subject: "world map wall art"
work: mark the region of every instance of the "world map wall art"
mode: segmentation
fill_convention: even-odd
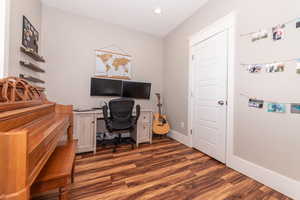
[[[95,76],[100,77],[108,78],[123,79],[131,79],[131,63],[132,57],[129,55],[109,51],[101,50],[97,50],[96,53],[96,69]]]

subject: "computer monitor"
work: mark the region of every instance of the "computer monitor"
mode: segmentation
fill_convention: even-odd
[[[122,96],[122,81],[120,80],[104,79],[96,78],[92,78],[91,81],[91,91],[90,89],[91,96],[118,96],[118,97]]]
[[[134,82],[130,81],[123,81],[122,97],[138,99],[150,99],[151,91],[151,83]]]

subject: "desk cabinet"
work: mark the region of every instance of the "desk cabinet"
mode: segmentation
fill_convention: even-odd
[[[137,147],[138,147],[140,143],[152,143],[152,123],[153,115],[152,111],[142,110],[137,125],[137,130],[132,133],[132,137],[136,142]]]
[[[89,152],[91,151],[96,152],[96,123],[98,115],[97,113],[93,112],[75,112],[74,115],[74,135],[75,139],[78,139],[77,153]]]

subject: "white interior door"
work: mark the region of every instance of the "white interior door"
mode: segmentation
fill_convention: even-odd
[[[228,58],[228,32],[227,30],[220,33],[216,34],[192,47],[192,56],[193,54],[192,63],[192,102],[191,106],[192,122],[192,135],[193,147],[222,162],[225,163],[226,159],[226,139],[227,105],[227,80]]]

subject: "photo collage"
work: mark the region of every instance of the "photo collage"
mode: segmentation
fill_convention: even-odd
[[[254,98],[249,98],[248,105],[248,107],[252,108],[263,109],[266,102],[267,106],[267,112],[276,113],[286,113],[287,111],[286,104],[282,103],[277,103],[267,102],[263,100],[259,100]],[[290,112],[293,114],[300,114],[300,102],[299,104],[293,103],[291,103]]]
[[[287,113],[287,108],[290,104],[290,113],[295,114],[300,114],[300,103],[278,103],[250,97],[246,95],[240,94],[248,99],[248,107],[256,109],[263,109],[265,108],[267,112],[272,113]],[[300,75],[300,58],[272,62],[268,63],[254,64],[240,64],[247,67],[247,72],[253,74],[262,72],[269,73],[277,73],[286,71],[287,63],[291,62],[296,63],[296,68],[295,72]],[[300,18],[296,18],[287,22],[283,24],[279,24],[271,28],[271,32],[269,29],[261,29],[257,32],[242,35],[240,36],[244,36],[251,35],[252,42],[255,42],[271,37],[273,41],[278,41],[284,39],[286,36],[285,28],[286,30],[287,25],[296,22],[296,29],[300,29]],[[266,109],[265,107],[266,104]]]
[[[252,64],[248,65],[247,71],[250,73],[258,73],[263,71],[263,70],[267,73],[273,73],[280,72],[284,72],[286,67],[286,64],[281,62],[276,62],[278,63],[262,64]],[[300,58],[299,60],[299,67],[300,65]],[[300,66],[299,69],[300,71]]]
[[[254,42],[271,37],[273,41],[277,41],[282,40],[286,36],[285,32],[285,28],[286,28],[288,24],[294,23],[296,20],[296,29],[300,29],[300,18],[296,18],[298,19],[291,20],[288,22],[283,24],[279,24],[269,29],[261,29],[257,32],[242,35],[242,36],[251,35],[251,39],[253,43]],[[247,71],[250,73],[259,73],[263,71],[267,73],[269,73],[284,72],[287,65],[287,63],[283,62],[269,62],[271,63],[257,64],[248,64],[247,67]],[[295,70],[297,74],[300,74],[300,58],[295,59],[287,60],[285,61],[287,62],[296,62],[296,70]]]

